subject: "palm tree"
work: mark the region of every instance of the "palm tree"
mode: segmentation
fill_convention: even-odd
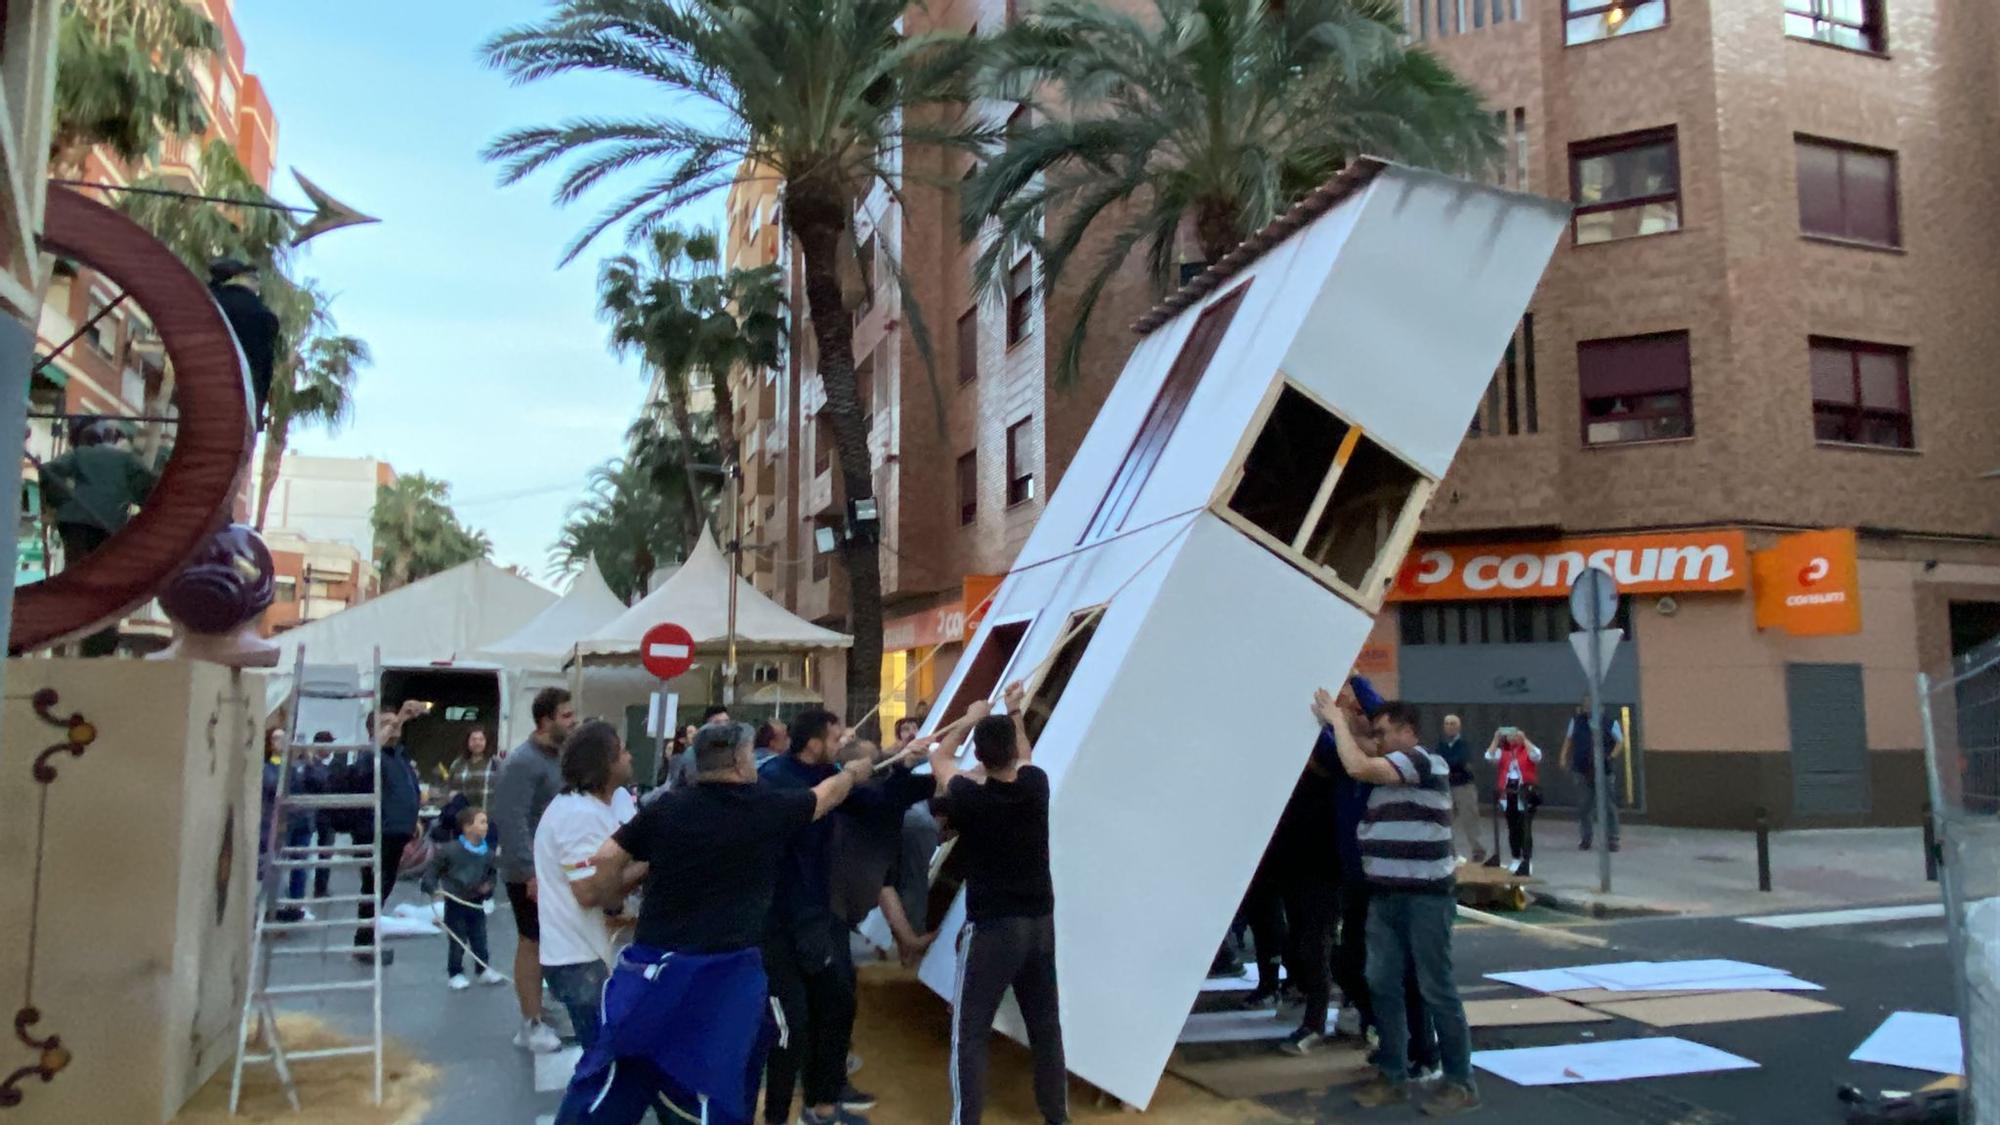
[[[50,145],[52,171],[75,176],[92,146],[103,144],[130,166],[146,162],[168,138],[197,136],[207,127],[193,66],[213,59],[222,46],[218,31],[196,6],[181,0],[63,0],[58,31],[55,113]]]
[[[721,456],[716,436],[715,414],[694,412],[687,420],[688,430],[684,430],[673,420],[671,404],[656,401],[648,404],[627,431],[627,461],[638,469],[653,490],[664,496],[678,496],[680,540],[689,551],[702,527],[714,521],[719,501],[721,477],[698,466],[716,464]]]
[[[983,85],[990,96],[1054,108],[1013,129],[965,190],[963,220],[968,237],[990,218],[998,227],[975,267],[981,288],[1003,285],[1009,264],[1030,248],[1041,258],[1041,291],[1050,292],[1089,233],[1105,246],[1080,290],[1056,375],[1062,382],[1075,378],[1090,314],[1103,290],[1135,250],[1141,250],[1154,286],[1162,292],[1178,281],[1184,248],[1191,246],[1198,262],[1214,262],[1359,153],[1376,154],[1456,172],[1483,168],[1499,155],[1498,129],[1478,96],[1431,54],[1403,42],[1399,0],[1157,0],[1140,12],[1091,0],[1050,0],[998,38]]]
[[[449,485],[420,472],[398,476],[394,482],[379,486],[371,520],[375,541],[375,553],[386,591],[471,560],[490,556],[492,544],[484,532],[463,527],[449,507]]]
[[[680,505],[667,502],[666,494],[655,488],[645,465],[628,457],[609,462],[591,471],[587,497],[572,506],[561,534],[550,554],[552,576],[568,578],[594,557],[613,592],[628,603],[643,593],[663,554],[672,559],[684,559],[693,537],[701,532],[700,523],[691,523]]]
[[[487,147],[487,157],[503,163],[502,181],[512,184],[549,165],[570,161],[555,193],[559,203],[573,203],[607,178],[630,170],[653,169],[649,182],[597,216],[570,247],[570,259],[603,231],[623,223],[631,236],[644,236],[682,205],[728,187],[743,168],[760,169],[783,180],[782,218],[800,248],[807,300],[845,497],[852,503],[873,497],[872,468],[854,371],[851,306],[841,287],[841,261],[853,258],[852,221],[855,209],[875,185],[901,199],[899,147],[916,144],[967,145],[983,134],[960,125],[932,126],[940,111],[963,100],[976,44],[966,36],[907,35],[903,0],[565,0],[548,19],[502,32],[485,46],[487,61],[520,83],[576,72],[618,75],[650,84],[668,112],[582,118],[506,133]],[[854,536],[843,541],[854,643],[846,671],[849,717],[869,711],[879,697],[882,613],[879,547],[872,537]],[[898,269],[905,321],[919,345],[928,347],[920,313]],[[703,103],[697,112],[679,112],[688,102]]]
[[[272,294],[273,310],[279,317],[286,340],[303,340],[299,346],[280,349],[274,366],[262,456],[262,484],[258,495],[254,527],[263,530],[292,425],[322,426],[330,432],[337,430],[353,412],[353,386],[360,369],[371,362],[370,349],[360,338],[335,332],[328,297],[311,282],[296,287],[284,286]]]
[[[200,277],[206,277],[209,262],[226,256],[247,261],[269,275],[289,259],[289,241],[296,229],[296,223],[286,212],[263,207],[235,207],[204,200],[128,192],[117,193],[116,206],[167,245]],[[205,195],[270,203],[271,198],[243,165],[231,145],[219,139],[206,142],[198,158],[197,167]],[[175,189],[156,169],[134,179],[134,187]]]
[[[616,352],[638,351],[659,379],[676,432],[693,433],[691,395],[696,378],[712,389],[715,417],[730,420],[735,412],[729,374],[738,367],[774,367],[780,355],[782,298],[776,266],[722,270],[720,238],[710,229],[661,228],[652,232],[645,258],[627,252],[606,260],[599,274],[599,313],[612,324],[611,339]],[[736,464],[740,455],[732,425],[716,425],[725,462]],[[699,487],[692,458],[683,467],[689,489]],[[691,458],[696,444],[683,442],[678,447]]]

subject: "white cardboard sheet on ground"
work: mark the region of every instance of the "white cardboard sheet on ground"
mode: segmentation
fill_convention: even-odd
[[[1942,1074],[1964,1075],[1961,1032],[1957,1017],[1923,1012],[1898,1011],[1891,1014],[1849,1057],[1852,1061],[1868,1062]]]
[[[1473,1066],[1523,1087],[1601,1082],[1756,1068],[1758,1063],[1707,1046],[1675,1037],[1636,1038],[1532,1048],[1473,1052],[1471,1059]]]
[[[1792,976],[1781,969],[1734,961],[1704,960],[1673,962],[1628,962],[1555,969],[1489,973],[1485,977],[1538,992],[1551,993],[1597,989],[1622,992],[1671,991],[1821,991],[1821,986]]]
[[[1220,992],[1253,991],[1258,983],[1256,966],[1246,966],[1238,975],[1206,978],[1202,986],[1202,992]],[[1286,975],[1281,967],[1279,971],[1279,979],[1284,980]]]
[[[1282,1019],[1269,1008],[1247,1011],[1229,1011],[1190,1014],[1177,1041],[1182,1044],[1274,1040],[1284,1037],[1298,1027],[1296,1020]]]

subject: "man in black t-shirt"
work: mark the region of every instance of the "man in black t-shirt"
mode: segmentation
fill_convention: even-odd
[[[697,772],[693,784],[672,791],[642,807],[592,858],[592,880],[607,893],[620,884],[628,863],[649,863],[633,950],[654,957],[665,954],[704,956],[756,950],[766,939],[781,862],[794,836],[841,804],[871,771],[871,763],[856,760],[810,788],[787,790],[759,784],[749,726],[727,723],[702,729],[691,748]],[[683,1012],[637,1011],[626,1014],[633,1026],[656,1029],[655,1039],[700,1038],[719,1016],[696,1005]],[[653,1067],[638,1065],[616,1069],[612,1088],[596,1100],[644,1109],[660,1091],[630,1089],[659,1081]],[[601,1041],[620,1042],[622,1029],[608,1008]],[[753,1056],[742,1079],[753,1092],[764,1061]],[[761,989],[749,1001],[763,1008],[767,993]]]
[[[1066,1072],[1060,1025],[1053,920],[1054,901],[1049,848],[1050,783],[1046,773],[1029,763],[1033,749],[1023,726],[1025,694],[1018,682],[1005,690],[1006,718],[983,713],[988,704],[975,704],[972,742],[985,780],[956,773],[950,754],[933,754],[932,762],[943,791],[935,809],[955,827],[966,878],[967,922],[959,936],[959,992],[954,1002],[953,1065],[954,1123],[978,1125],[983,1107],[989,1034],[1003,996],[1011,986],[1025,1022],[1033,1062],[1036,1103],[1046,1123],[1066,1122]]]

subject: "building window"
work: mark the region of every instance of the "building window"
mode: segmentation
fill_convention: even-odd
[[[1538,432],[1538,405],[1535,368],[1533,313],[1524,315],[1508,342],[1500,364],[1475,415],[1468,434],[1470,438],[1532,434]]]
[[[833,428],[829,416],[823,411],[815,417],[813,433],[814,455],[813,463],[815,476],[830,471],[834,441]]]
[[[958,377],[961,384],[975,382],[978,376],[978,325],[977,308],[963,312],[957,323],[957,363]]]
[[[1579,245],[1672,231],[1681,227],[1676,130],[1669,128],[1573,144],[1570,149],[1574,240]]]
[[[1028,619],[991,625],[979,650],[974,654],[949,703],[941,712],[947,715],[962,714],[973,702],[989,699],[1002,682],[1003,674],[1009,669],[1031,623]]]
[[[1689,335],[1681,331],[1639,336],[1586,341],[1578,343],[1578,371],[1584,444],[1592,446],[1691,437],[1692,428]]]
[[[1398,609],[1400,644],[1405,645],[1565,644],[1575,626],[1565,599],[1545,599],[1488,599],[1458,602],[1405,603]],[[1610,626],[1630,631],[1629,598],[1621,598]]]
[[[975,523],[977,515],[977,464],[976,449],[962,454],[956,461],[956,480],[960,527]]]
[[[1006,324],[1007,344],[1011,347],[1030,335],[1031,324],[1033,283],[1033,263],[1030,257],[1025,256],[1009,270],[1007,285]]]
[[[1657,29],[1667,24],[1668,0],[1564,0],[1566,45],[1575,45],[1633,33]]]
[[[1434,485],[1416,470],[1290,382],[1281,380],[1257,427],[1257,437],[1226,479],[1235,481],[1221,515],[1251,537],[1338,592],[1370,610],[1378,607],[1415,532],[1418,516]]]
[[[1029,447],[1031,418],[1024,418],[1008,427],[1006,434],[1007,502],[1010,507],[1032,500],[1035,494],[1032,452]]]
[[[1796,140],[1799,209],[1801,230],[1807,235],[1888,247],[1900,246],[1896,160],[1893,153],[1799,136]]]
[[[1404,0],[1404,23],[1406,31],[1412,38],[1419,41],[1522,20],[1522,0]]]
[[[1787,35],[1854,50],[1878,53],[1887,52],[1884,0],[1785,0],[1785,28]]]
[[[1914,447],[1908,376],[1908,349],[1890,346],[1814,337],[1809,342],[1816,440],[1828,442],[1908,449]]]
[[[875,397],[875,378],[876,372],[875,353],[871,353],[860,360],[854,371],[857,407],[865,432],[872,432]]]
[[[1220,344],[1249,287],[1246,283],[1215,301],[1204,310],[1191,329],[1096,512],[1079,543],[1086,542],[1117,530],[1128,516]]]

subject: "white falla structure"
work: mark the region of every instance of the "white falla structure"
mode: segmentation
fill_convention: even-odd
[[[1358,654],[1436,483],[1444,475],[1568,217],[1565,205],[1363,158],[1212,268],[1137,326],[1143,336],[949,683],[933,724],[1025,677],[1036,764],[1050,773],[1058,964],[1068,1065],[1074,1073],[1136,1107],[1148,1104],[1201,983],[1317,732],[1307,708],[1314,687],[1339,683]],[[951,998],[962,895],[921,970],[927,985]]]

